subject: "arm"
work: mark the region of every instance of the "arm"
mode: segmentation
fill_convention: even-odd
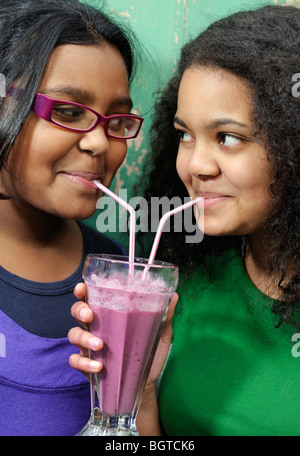
[[[167,357],[172,337],[172,319],[178,298],[178,295],[175,293],[172,300],[166,321],[146,385],[137,419],[137,425],[140,435],[161,435],[162,432],[160,427],[159,414],[155,390],[155,384],[162,370]],[[93,312],[83,300],[85,295],[85,284],[79,284],[75,287],[74,294],[80,300],[72,306],[71,312],[73,317],[86,329],[75,327],[70,330],[68,335],[69,341],[80,349],[80,353],[71,355],[69,361],[70,365],[74,368],[82,372],[89,378],[89,373],[96,373],[101,371],[102,367],[101,363],[88,359],[88,349],[96,351],[103,347],[103,341],[96,337],[86,330],[93,317]]]

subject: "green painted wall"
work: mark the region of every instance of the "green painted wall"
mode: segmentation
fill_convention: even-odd
[[[148,133],[150,126],[155,92],[163,87],[173,73],[182,45],[198,34],[215,20],[240,10],[257,8],[267,4],[288,4],[300,7],[300,0],[177,0],[82,0],[94,6],[117,16],[117,19],[123,21],[133,29],[145,51],[145,55],[139,67],[138,74],[131,91],[135,108],[145,119],[142,131],[137,139],[128,142],[129,146],[128,153],[123,165],[116,175],[111,187],[114,192],[118,193],[120,189],[127,189],[128,200],[134,195],[133,185],[140,179],[140,168],[145,156],[149,152]],[[128,244],[128,234],[112,232],[106,234],[122,243],[126,250]],[[99,229],[99,210],[95,215],[86,222],[91,226]],[[121,218],[127,215],[121,210]]]

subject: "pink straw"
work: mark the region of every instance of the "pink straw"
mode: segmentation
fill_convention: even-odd
[[[150,254],[148,262],[148,265],[152,265],[157,251],[158,246],[164,226],[168,218],[173,215],[177,214],[177,213],[186,209],[200,202],[203,198],[204,197],[199,197],[184,204],[164,214],[159,223],[158,227],[153,244]],[[149,267],[144,268],[143,276],[143,280],[145,280]]]
[[[135,234],[136,214],[133,208],[125,201],[119,197],[114,193],[98,181],[94,180],[95,185],[101,190],[105,193],[111,197],[127,210],[130,214],[130,225],[129,248],[129,263],[134,263],[135,243]],[[158,227],[149,258],[148,263],[144,270],[143,275],[143,280],[145,280],[149,266],[153,264],[156,253],[163,229],[166,222],[169,217],[178,213],[200,202],[204,198],[199,197],[184,204],[164,214],[159,223]]]
[[[160,239],[163,229],[164,225],[169,217],[178,213],[179,212],[184,210],[198,203],[203,198],[201,197],[198,198],[190,201],[164,214],[159,223],[156,235],[153,244],[149,258],[148,263],[148,264],[152,265],[156,254],[156,253]]]
[[[111,197],[127,210],[130,214],[130,225],[129,248],[129,262],[132,263],[134,262],[135,248],[135,230],[136,218],[136,214],[133,208],[125,201],[119,197],[114,193],[98,181],[94,180],[94,182],[98,188]]]

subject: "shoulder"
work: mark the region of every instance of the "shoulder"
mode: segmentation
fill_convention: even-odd
[[[196,302],[200,302],[222,301],[225,295],[231,297],[242,292],[248,285],[248,279],[243,266],[242,256],[240,251],[234,249],[230,249],[221,253],[210,254],[208,257],[202,258],[198,265],[191,271],[181,271],[178,292],[180,298],[180,302],[184,304],[184,308],[189,303],[188,307],[194,307]],[[180,304],[177,309],[180,310],[181,306]]]
[[[120,244],[101,233],[92,228],[86,224],[78,221],[78,223],[82,232],[86,254],[93,253],[113,254],[118,255],[123,255],[125,254],[124,250]]]
[[[203,256],[197,265],[193,264],[192,272],[190,269],[183,270],[182,277],[185,279],[184,282],[195,283],[196,287],[199,283],[203,283],[227,280],[238,273],[243,273],[244,271],[242,256],[240,248],[229,248],[229,249],[216,253],[211,253]]]

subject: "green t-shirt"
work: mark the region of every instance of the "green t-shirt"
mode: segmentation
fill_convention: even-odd
[[[211,279],[204,268],[199,268],[180,290],[181,302],[177,306],[177,310],[173,322],[174,335],[172,349],[159,388],[159,404],[163,428],[167,435],[220,436],[300,436],[300,350],[297,344],[298,338],[293,327],[286,325],[275,328],[279,318],[272,310],[273,300],[267,297],[257,290],[247,276],[239,253],[231,251],[221,256],[213,265],[213,275]]]

